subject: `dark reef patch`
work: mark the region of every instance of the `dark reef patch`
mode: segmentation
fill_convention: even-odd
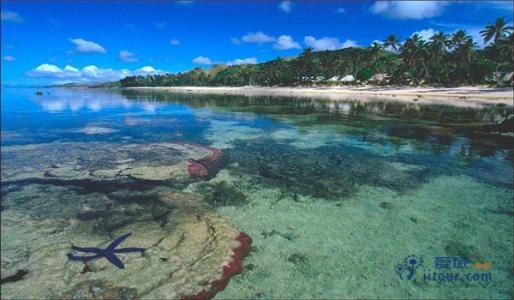
[[[382,208],[388,210],[390,210],[394,208],[394,205],[392,203],[384,201],[385,202],[382,202],[378,205]]]
[[[273,236],[279,236],[287,240],[291,241],[297,238],[298,236],[291,231],[285,232],[279,231],[275,229],[267,231],[262,231],[261,234],[264,238],[267,238]]]
[[[196,188],[198,193],[203,196],[205,202],[209,204],[214,207],[232,205],[242,205],[248,203],[247,196],[242,192],[235,186],[224,181],[213,183],[200,182]]]
[[[23,279],[25,275],[26,275],[30,272],[28,270],[20,269],[15,274],[6,276],[6,277],[1,278],[0,283],[3,284],[13,282],[15,282]]]
[[[467,259],[472,262],[483,261],[485,257],[475,246],[465,244],[461,242],[457,241],[449,241],[444,248],[446,252],[449,256],[459,256]]]
[[[280,188],[285,195],[291,195],[300,194],[329,199],[336,199],[345,198],[357,190],[357,186],[365,184],[389,188],[397,192],[401,192],[418,187],[420,183],[425,182],[432,172],[427,172],[424,167],[407,170],[400,170],[393,165],[394,158],[379,156],[359,148],[341,145],[325,146],[313,149],[303,149],[271,140],[262,140],[242,141],[235,141],[235,147],[225,151],[227,159],[232,163],[237,161],[237,167],[233,167],[234,173],[259,174],[256,180],[261,184],[273,185]]]

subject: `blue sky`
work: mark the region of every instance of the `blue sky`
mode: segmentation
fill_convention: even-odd
[[[267,1],[255,2],[215,1],[194,1],[118,2],[80,1],[30,2],[2,1],[1,59],[2,84],[38,84],[114,80],[127,75],[186,71],[196,66],[207,67],[215,63],[227,63],[231,64],[263,62],[274,58],[296,55],[309,45],[316,50],[335,49],[353,46],[368,46],[372,41],[384,39],[388,34],[394,33],[403,39],[418,31],[428,38],[435,31],[453,32],[458,28],[467,30],[471,36],[478,38],[478,31],[502,15],[512,22],[512,1],[471,2],[417,1],[400,2],[394,1],[339,2]]]

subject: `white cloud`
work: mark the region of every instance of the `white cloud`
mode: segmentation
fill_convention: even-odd
[[[77,38],[73,39],[70,38],[69,41],[76,45],[76,47],[73,51],[73,52],[78,53],[107,53],[106,49],[97,43],[92,41],[88,41],[81,38]]]
[[[253,33],[251,32],[241,37],[241,41],[248,43],[265,43],[272,42],[276,39],[275,38],[266,34],[261,31],[260,31]]]
[[[356,47],[359,45],[356,42],[356,41],[348,39],[349,40],[347,40],[342,44],[341,48],[345,48]]]
[[[356,42],[352,40],[347,40],[342,43],[337,38],[325,37],[318,39],[312,36],[305,36],[304,42],[308,47],[312,47],[315,51],[326,50],[333,50],[357,46]]]
[[[28,76],[35,76],[42,75],[40,76],[53,75],[62,74],[63,70],[58,67],[54,65],[48,64],[42,64],[37,67],[31,71],[28,71],[32,73]]]
[[[123,50],[119,52],[119,60],[123,62],[136,62],[139,60],[133,55],[135,54],[126,50]]]
[[[180,41],[177,39],[172,39],[168,42],[172,45],[176,45],[174,46],[179,45],[180,45]]]
[[[252,32],[248,33],[240,38],[241,39],[233,38],[232,37],[231,42],[236,45],[242,42],[247,43],[257,43],[261,44],[274,42],[273,48],[276,50],[299,49],[301,48],[300,44],[294,40],[291,36],[287,35],[282,35],[278,37],[271,36],[266,34],[261,31],[256,32]]]
[[[289,13],[292,9],[293,3],[290,1],[282,1],[278,6],[279,9],[286,13]]]
[[[11,11],[2,9],[0,14],[2,22],[3,21],[8,21],[18,23],[24,22],[20,15],[16,12]]]
[[[65,72],[76,73],[77,75],[80,71],[79,69],[74,67],[70,65],[66,65],[64,69]]]
[[[300,44],[298,42],[294,41],[292,37],[288,35],[281,35],[276,41],[276,42],[273,46],[274,49],[277,50],[300,49],[301,48]]]
[[[212,64],[212,61],[207,57],[202,56],[198,56],[191,61],[196,64],[208,65]]]
[[[346,9],[342,7],[338,7],[340,8],[337,8],[335,12],[338,13],[345,13],[346,11]]]
[[[428,42],[433,35],[437,33],[437,31],[431,28],[427,29],[425,29],[418,31],[414,32],[411,36],[415,34],[418,34],[424,41]]]
[[[255,57],[251,57],[249,58],[241,59],[237,59],[230,61],[229,61],[225,64],[229,65],[233,65],[250,64],[255,64],[257,63],[257,59]]]
[[[1,59],[8,62],[13,62],[17,60],[12,56],[6,55],[8,56],[5,56]]]
[[[112,81],[121,79],[127,76],[155,74],[163,73],[161,70],[157,70],[150,66],[146,66],[142,68],[131,71],[127,69],[115,70],[109,68],[105,69],[92,65],[87,66],[81,69],[68,65],[63,68],[50,64],[42,64],[37,67],[25,73],[28,77],[36,77],[53,78],[66,79],[70,82],[91,82]]]
[[[145,66],[132,72],[132,75],[141,75],[156,74],[163,73],[162,71],[158,70],[157,70],[151,66]]]
[[[450,3],[442,1],[377,1],[370,7],[370,11],[374,14],[380,14],[393,19],[419,19],[428,18],[440,15],[444,10],[444,8]]]

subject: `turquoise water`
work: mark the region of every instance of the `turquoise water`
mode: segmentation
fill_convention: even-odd
[[[168,217],[174,211],[189,214],[158,199],[156,193],[171,192],[198,198],[206,210],[253,238],[253,250],[244,262],[244,273],[234,277],[219,298],[512,298],[512,246],[513,240],[512,185],[513,137],[494,133],[482,126],[512,117],[512,108],[499,106],[464,108],[379,101],[366,102],[350,101],[340,102],[298,98],[192,95],[93,89],[43,89],[43,96],[36,96],[34,89],[2,89],[2,278],[23,268],[30,272],[23,279],[2,284],[2,298],[51,297],[68,294],[79,283],[93,280],[129,290],[131,297],[149,297],[164,284],[186,285],[179,275],[163,277],[165,270],[150,263],[147,271],[144,258],[134,258],[146,272],[104,276],[106,265],[79,276],[64,254],[71,244],[81,241],[105,243],[117,234],[130,229],[136,242],[152,244],[157,237],[147,232],[172,236],[187,222]],[[224,152],[218,165],[206,176],[192,180],[182,168],[188,161],[201,157],[206,148],[195,148],[186,153],[175,146],[183,143],[213,147]],[[160,285],[147,288],[137,286],[144,280],[158,280]],[[416,258],[415,271],[409,279],[409,260]],[[459,274],[456,280],[447,280],[447,273]],[[490,267],[482,268],[475,263],[490,263]],[[167,145],[166,152],[154,145]],[[201,256],[216,256],[214,250]],[[201,265],[198,270],[184,270],[202,274]],[[190,249],[202,246],[192,242]]]

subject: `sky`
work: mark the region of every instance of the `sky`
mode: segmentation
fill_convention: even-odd
[[[513,6],[511,1],[331,1],[160,1],[137,2],[133,1],[1,1],[1,83],[13,85],[111,81],[127,76],[186,71],[196,67],[208,68],[217,63],[236,64],[265,62],[272,59],[297,55],[307,46],[317,50],[331,50],[356,46],[369,46],[374,40],[382,40],[393,33],[404,39],[416,32],[428,39],[434,32],[440,31],[450,33],[463,28],[483,47],[478,33],[487,24],[502,16],[512,23]]]

